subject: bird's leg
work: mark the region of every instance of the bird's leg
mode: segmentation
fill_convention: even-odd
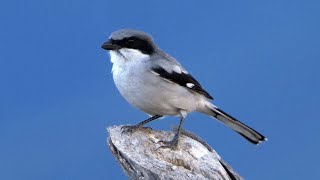
[[[124,126],[120,129],[122,129],[122,133],[126,133],[127,132],[131,133],[138,129],[139,128],[143,127],[146,124],[163,116],[161,115],[157,115],[153,116],[135,125],[129,126],[130,125],[126,126]]]
[[[177,131],[174,136],[172,140],[168,141],[158,141],[160,142],[164,144],[164,145],[159,147],[158,149],[161,148],[166,148],[175,149],[177,147],[180,134],[182,125],[184,121],[185,117],[186,116],[181,115],[180,121]]]

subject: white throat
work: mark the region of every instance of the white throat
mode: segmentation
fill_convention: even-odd
[[[120,68],[124,68],[124,66],[131,66],[134,64],[139,64],[139,62],[143,62],[144,61],[149,60],[150,56],[146,54],[144,54],[138,50],[125,48],[123,48],[117,51],[110,51],[110,61],[113,63],[112,72]]]
[[[150,58],[150,56],[146,54],[144,54],[138,50],[125,48],[123,48],[118,51],[120,52],[114,51],[110,51],[110,59],[112,63],[116,64],[121,63],[121,64],[126,62],[129,61],[142,61],[146,60]]]

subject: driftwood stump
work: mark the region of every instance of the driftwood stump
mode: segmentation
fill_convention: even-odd
[[[152,179],[179,179],[183,180],[206,179],[237,179],[235,180],[242,179],[230,166],[226,164],[216,152],[202,140],[189,132],[183,130],[179,140],[179,143],[177,149],[173,150],[166,148],[159,148],[162,144],[157,141],[164,140],[169,140],[174,136],[174,132],[158,131],[146,128],[142,128],[132,133],[122,133],[121,126],[113,126],[107,128],[109,135],[108,143],[109,147],[123,169],[130,179],[143,179],[147,180]]]

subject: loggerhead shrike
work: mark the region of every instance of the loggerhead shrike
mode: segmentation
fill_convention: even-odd
[[[210,94],[203,89],[199,82],[184,69],[178,61],[160,49],[153,41],[151,36],[141,31],[128,29],[122,29],[112,33],[107,42],[102,44],[102,48],[110,51],[110,59],[113,64],[112,69],[113,78],[116,86],[123,97],[131,104],[152,117],[133,126],[126,126],[124,131],[131,132],[149,122],[164,116],[180,116],[180,121],[177,132],[171,141],[161,141],[165,145],[161,147],[175,148],[177,145],[182,124],[188,113],[195,111],[208,115],[215,118],[241,135],[252,143],[257,144],[267,139],[263,135],[234,118],[211,103],[209,101],[214,99]]]

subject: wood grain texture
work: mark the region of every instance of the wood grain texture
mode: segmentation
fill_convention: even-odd
[[[242,179],[230,166],[226,164],[216,152],[208,145],[198,137],[191,133],[183,130],[179,142],[178,147],[174,150],[163,148],[159,148],[161,144],[160,140],[169,140],[174,136],[174,132],[158,131],[145,128],[141,128],[132,133],[122,133],[121,126],[112,126],[107,129],[109,133],[108,145],[112,153],[116,158],[123,169],[130,179],[140,179],[151,180],[155,179],[159,180],[170,179],[181,179],[185,180],[192,179],[210,179],[225,180]]]

